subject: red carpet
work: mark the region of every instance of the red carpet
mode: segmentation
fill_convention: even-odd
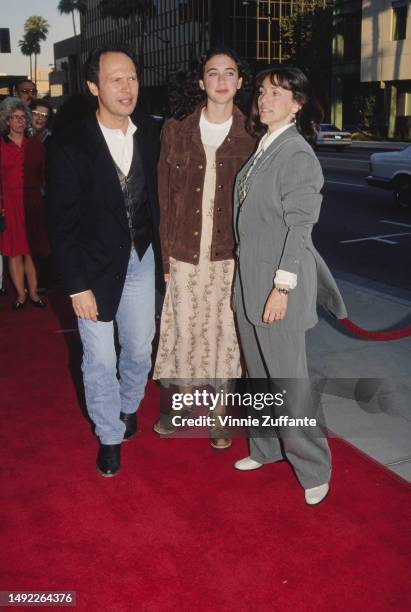
[[[60,320],[50,307],[46,313],[29,306],[19,314],[10,312],[10,298],[0,298],[2,452],[0,590],[77,591],[77,610],[98,611],[249,611],[362,611],[411,610],[411,571],[410,486],[338,440],[332,440],[334,475],[330,498],[316,509],[305,506],[302,491],[286,462],[244,475],[232,469],[233,462],[247,451],[245,441],[236,439],[229,452],[213,452],[205,439],[163,440],[150,432],[157,410],[158,391],[151,383],[141,412],[139,437],[124,446],[122,471],[115,479],[104,479],[95,471],[96,442],[82,413],[69,367],[71,362],[78,373],[79,346],[77,333],[56,333],[61,327],[74,328],[71,315]]]

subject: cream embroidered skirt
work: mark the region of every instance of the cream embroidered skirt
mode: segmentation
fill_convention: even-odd
[[[210,253],[212,236],[214,199],[216,180],[215,154],[216,148],[204,145],[207,161],[202,204],[202,228],[199,261],[198,265],[193,265],[170,258],[170,278],[167,288],[162,313],[158,351],[153,375],[155,379],[179,379],[180,384],[187,384],[214,379],[236,378],[241,376],[240,353],[231,302],[234,271],[234,260],[210,261]]]

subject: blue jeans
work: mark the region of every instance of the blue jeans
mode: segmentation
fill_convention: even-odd
[[[155,331],[155,282],[153,249],[150,245],[140,263],[137,253],[133,250],[129,261],[126,278],[120,302],[115,319],[117,324],[120,352],[118,368],[119,378],[117,376],[117,359],[114,336],[114,321],[106,322],[77,319],[83,347],[82,371],[88,412],[95,425],[95,431],[102,444],[117,444],[122,442],[126,425],[119,419],[120,411],[124,413],[135,413],[144,395],[148,374],[151,368],[152,343]]]

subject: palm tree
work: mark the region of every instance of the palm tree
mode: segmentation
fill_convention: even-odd
[[[40,45],[34,33],[30,31],[25,33],[18,43],[22,54],[29,57],[30,61],[30,79],[33,80],[32,56],[40,53]]]
[[[76,29],[75,20],[75,16],[74,14],[76,10],[80,15],[84,15],[87,10],[87,4],[86,0],[60,0],[57,8],[60,14],[71,14],[72,16],[74,36],[77,36]]]
[[[32,40],[29,39],[31,38],[27,33],[18,41],[18,45],[22,54],[29,57],[30,63],[30,80],[34,79],[33,78],[32,61],[32,56],[34,52],[34,45]]]
[[[25,34],[28,35],[33,44],[34,62],[34,82],[36,82],[37,74],[37,56],[40,52],[40,41],[46,40],[49,29],[49,24],[46,19],[40,16],[34,15],[27,19],[24,25]]]

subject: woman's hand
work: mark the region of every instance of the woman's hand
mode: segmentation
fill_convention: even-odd
[[[263,316],[263,322],[266,323],[271,324],[274,322],[284,319],[287,310],[288,302],[288,295],[280,293],[274,288],[269,295],[265,305]]]
[[[169,281],[170,275],[169,273],[165,273],[164,276],[164,281],[166,285]]]

